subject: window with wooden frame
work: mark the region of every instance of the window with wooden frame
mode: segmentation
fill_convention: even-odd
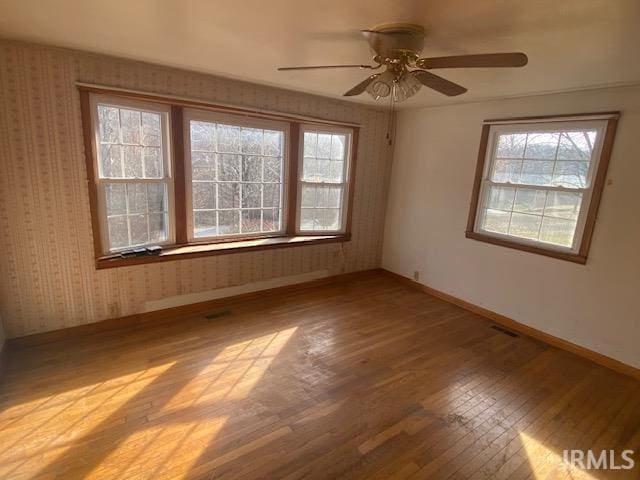
[[[349,240],[358,126],[283,114],[210,104],[200,101],[80,84],[80,93],[97,268],[103,268],[241,251]],[[161,246],[161,253],[152,255],[150,247]]]
[[[297,230],[304,233],[321,231],[338,233],[345,231],[346,208],[349,185],[349,159],[351,148],[351,132],[345,129],[333,128],[318,128],[317,126],[303,125],[301,129],[302,135],[302,153],[300,157],[301,164],[298,168],[302,171],[298,185],[298,194],[301,199],[299,203],[298,221]]]
[[[522,118],[484,121],[480,149],[466,235],[469,238],[580,263],[586,262],[597,211],[605,180],[619,113],[613,113]]]

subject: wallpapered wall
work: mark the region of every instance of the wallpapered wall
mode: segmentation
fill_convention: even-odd
[[[390,170],[391,152],[385,140],[386,116],[384,111],[340,101],[190,72],[99,55],[2,40],[0,44],[0,251],[0,315],[8,338],[72,326],[140,312],[145,302],[173,296],[326,269],[332,274],[373,268],[380,266],[387,185]],[[357,163],[352,239],[342,247],[338,244],[305,246],[103,270],[95,270],[78,92],[74,83],[78,81],[190,97],[362,124]]]

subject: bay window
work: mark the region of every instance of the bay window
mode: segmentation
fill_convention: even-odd
[[[355,145],[358,126],[210,104],[198,101],[81,84],[80,93],[97,268],[103,268],[238,251],[350,240],[350,212],[353,195]]]

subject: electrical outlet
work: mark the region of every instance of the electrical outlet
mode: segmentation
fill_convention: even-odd
[[[419,281],[420,276],[420,272],[417,270],[413,272],[413,277],[415,281]]]

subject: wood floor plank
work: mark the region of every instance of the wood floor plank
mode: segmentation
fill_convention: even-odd
[[[490,328],[490,321],[408,287],[387,276],[373,275],[350,281],[228,304],[228,314],[212,320],[201,315],[137,325],[125,330],[104,332],[10,351],[0,383],[0,479],[258,479],[442,479],[637,478],[640,474],[640,382],[524,336],[512,337]],[[570,471],[558,462],[566,448],[635,450],[636,469],[630,471]]]

